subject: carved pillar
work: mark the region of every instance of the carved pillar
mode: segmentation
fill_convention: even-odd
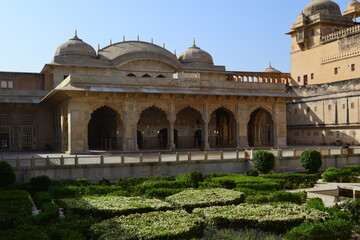
[[[170,150],[175,150],[176,148],[174,138],[174,124],[176,119],[175,112],[175,107],[174,103],[172,103],[170,104],[169,119],[169,126],[170,124],[169,131],[169,142],[168,146]]]
[[[136,103],[135,101],[127,100],[124,105],[124,147],[124,151],[137,151],[139,150],[137,142],[137,125],[140,115],[139,117],[136,113]]]
[[[248,113],[247,104],[242,102],[239,102],[237,108],[236,120],[237,124],[237,137],[236,135],[237,143],[237,148],[244,148],[248,147],[248,123],[250,115],[249,114],[251,113]]]
[[[281,99],[276,102],[275,107],[274,119],[274,123],[275,127],[274,132],[275,143],[274,143],[276,147],[282,147],[287,146],[287,132],[286,113],[286,103],[284,99]]]
[[[204,122],[204,150],[210,150],[209,139],[209,127],[208,127],[210,119],[208,106],[208,102],[206,102],[205,105],[205,109],[203,118]]]
[[[88,144],[88,123],[90,119],[89,108],[88,104],[82,100],[70,99],[68,106],[68,148],[67,153],[81,153],[89,151]]]

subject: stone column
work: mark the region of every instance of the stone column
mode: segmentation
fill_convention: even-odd
[[[287,146],[287,132],[286,113],[286,101],[283,99],[281,99],[276,102],[275,107],[274,119],[275,121],[274,137],[276,147],[282,147]]]
[[[65,142],[65,131],[65,121],[64,110],[64,106],[62,105],[58,108],[60,108],[60,127],[59,142],[59,146],[61,151],[66,151]]]
[[[138,117],[136,113],[136,102],[129,100],[127,100],[124,105],[125,106],[124,111],[124,140],[124,151],[138,151],[139,149],[137,143],[137,127]]]
[[[170,105],[170,109],[168,118],[169,122],[169,141],[168,146],[169,150],[175,150],[176,148],[174,140],[174,124],[176,119],[175,112],[175,107],[174,103],[171,103]]]
[[[88,123],[90,119],[89,107],[87,103],[82,100],[74,99],[70,99],[68,106],[68,148],[67,153],[83,153],[89,151],[88,144]]]
[[[244,148],[248,147],[248,125],[249,117],[250,117],[248,112],[247,105],[246,103],[239,102],[238,106],[237,107],[236,121],[237,123],[237,148]]]
[[[205,109],[203,118],[204,122],[204,150],[210,150],[209,139],[209,124],[210,118],[209,113],[208,104],[206,101],[205,105]]]

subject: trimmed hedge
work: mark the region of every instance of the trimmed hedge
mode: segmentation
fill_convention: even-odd
[[[188,188],[192,187],[192,183],[188,181],[181,181],[175,180],[177,181],[160,181],[146,182],[142,184],[137,185],[134,192],[141,195],[146,193],[150,190],[163,188],[161,189],[181,189]]]
[[[194,171],[196,172],[192,172],[184,174],[178,175],[176,178],[177,181],[186,182],[192,185],[191,186],[191,187],[196,188],[198,188],[200,183],[204,181],[204,177],[203,177],[202,173],[198,172]]]
[[[352,232],[352,228],[351,223],[345,220],[341,219],[331,219],[321,223],[318,222],[306,223],[292,229],[285,235],[285,239],[292,240],[346,240],[351,238]]]
[[[113,217],[121,215],[127,215],[135,213],[142,213],[154,211],[164,211],[169,210],[173,208],[169,203],[165,202],[155,199],[146,199],[139,197],[132,197],[110,196],[89,196],[85,197],[77,198],[60,199],[59,204],[64,207],[65,212],[74,214],[87,215],[94,217],[107,218]]]
[[[306,192],[300,192],[294,193],[282,191],[279,191],[275,192],[271,192],[273,193],[251,195],[246,197],[245,202],[248,203],[259,204],[263,203],[280,202],[288,202],[298,204],[302,204],[306,199]]]
[[[30,179],[30,189],[32,192],[47,191],[51,183],[51,179],[47,176],[44,175],[40,176],[34,177]]]
[[[310,173],[317,173],[322,165],[322,159],[321,154],[319,151],[311,149],[307,150],[306,150],[301,153],[300,158],[301,165]]]
[[[186,190],[168,197],[165,200],[188,211],[192,211],[192,209],[201,207],[214,206],[218,206],[234,204],[239,204],[243,202],[245,197],[243,193],[226,189],[217,188],[215,189],[193,190],[191,189]]]
[[[214,227],[218,229],[227,228],[240,228],[259,229],[265,231],[280,233],[283,233],[294,227],[306,222],[310,222],[314,221],[319,222],[329,217],[329,214],[313,209],[307,209],[306,206],[291,204],[280,203],[276,204],[248,204],[244,203],[236,206],[232,205],[228,206],[214,206],[206,208],[198,208],[193,210],[193,213],[200,215],[204,218],[208,228],[213,229]]]
[[[7,188],[15,183],[16,177],[15,173],[14,173],[13,169],[10,164],[4,161],[0,161],[0,188]]]
[[[316,183],[319,177],[315,174],[268,174],[266,175],[262,175],[261,177],[265,178],[276,179],[280,179],[284,181],[284,188],[289,189],[310,188],[312,188]]]
[[[333,168],[329,168],[323,173],[322,177],[324,182],[352,182],[353,180],[352,173],[350,169],[339,169],[332,167]]]
[[[70,186],[61,186],[51,187],[49,191],[52,196],[57,199],[61,198],[72,197],[78,197],[88,195],[105,195],[111,193],[116,192],[120,193],[121,191],[125,196],[130,194],[125,191],[124,191],[122,187],[112,186],[98,186],[94,185],[86,186],[74,186],[68,185]]]
[[[256,151],[253,155],[254,167],[260,172],[265,174],[269,172],[274,168],[275,164],[275,157],[273,153],[267,151],[259,150],[261,151]]]
[[[121,179],[121,178],[117,181],[115,185],[121,187],[122,187],[125,189],[131,189],[136,186],[143,183],[147,182],[162,181],[175,181],[175,177],[171,176],[153,176],[149,177],[143,177],[125,178]]]
[[[188,239],[199,238],[203,236],[204,226],[204,220],[197,216],[183,211],[167,211],[165,212],[156,212],[141,214],[134,214],[127,216],[123,216],[107,220],[93,225],[90,229],[93,234],[93,239],[110,240],[116,240],[120,239],[125,240],[135,240],[139,239],[148,240]]]

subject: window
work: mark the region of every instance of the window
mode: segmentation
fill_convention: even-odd
[[[328,105],[328,110],[331,111],[331,105]]]
[[[315,106],[314,109],[315,113],[317,110],[317,106]]]
[[[345,103],[342,104],[342,109],[345,109]]]
[[[136,77],[136,75],[132,73],[131,73],[126,76],[130,77]]]
[[[13,81],[8,81],[8,88],[13,88]]]
[[[313,29],[311,29],[311,36],[315,36],[315,30]]]
[[[301,80],[301,77],[299,75],[298,77],[298,82],[302,81]]]
[[[145,74],[141,76],[144,78],[148,78],[152,77],[148,74]]]
[[[9,116],[6,114],[0,114],[0,125],[10,125],[11,123]]]
[[[337,75],[338,73],[338,68],[336,68],[338,67],[334,68],[334,74]]]
[[[314,73],[311,73],[311,79],[314,79]]]
[[[167,78],[163,75],[161,74],[156,77],[158,78]]]
[[[311,111],[310,107],[307,107],[307,112],[310,112]]]
[[[355,64],[351,64],[351,71],[355,71]]]
[[[304,75],[303,78],[304,76],[304,85],[307,85],[308,83],[308,75]]]
[[[7,81],[1,81],[1,88],[7,88]]]
[[[353,101],[351,104],[351,109],[355,109],[353,108],[355,107]]]

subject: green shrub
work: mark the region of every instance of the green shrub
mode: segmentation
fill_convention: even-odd
[[[204,180],[211,180],[212,178],[223,177],[229,177],[240,176],[239,174],[231,173],[208,173],[210,174],[206,174],[204,177]]]
[[[39,209],[40,207],[43,203],[47,203],[52,201],[52,199],[51,195],[47,192],[36,192],[33,197],[33,200],[35,204]]]
[[[34,216],[33,215],[33,219],[34,223],[39,224],[46,224],[52,221],[56,221],[59,217],[59,210],[58,206],[54,203],[50,202],[45,202],[40,206],[41,211],[38,215]]]
[[[235,181],[231,179],[221,179],[219,182],[220,185],[224,188],[228,189],[232,189],[236,187],[237,185]]]
[[[10,164],[4,161],[0,161],[0,188],[7,188],[14,184],[16,179],[16,176]]]
[[[43,227],[34,225],[26,224],[22,225],[20,225],[8,230],[0,232],[1,236],[1,240],[50,240],[49,236],[47,235],[45,230]]]
[[[285,235],[285,239],[292,240],[345,240],[350,239],[352,232],[352,227],[349,222],[342,219],[331,219],[322,223],[316,222],[310,223],[306,223],[292,229]]]
[[[72,197],[76,197],[88,195],[104,195],[115,192],[118,192],[127,193],[123,195],[128,195],[128,194],[122,187],[112,186],[97,186],[93,185],[87,186],[73,186],[69,185],[71,186],[61,186],[51,187],[49,191],[52,196],[57,199],[60,198]]]
[[[212,231],[206,234],[210,235],[204,239],[219,240],[281,240],[283,239],[281,235],[276,235],[272,233],[266,232],[260,231],[262,230],[250,229],[239,229],[241,230],[235,229],[237,230],[229,229],[220,229],[222,230]]]
[[[193,213],[197,214],[205,219],[207,227],[211,229],[234,228],[240,228],[259,229],[265,231],[280,233],[283,233],[294,227],[306,222],[314,221],[318,222],[328,218],[330,214],[313,209],[307,209],[305,206],[301,205],[287,203],[265,204],[249,204],[245,203],[240,205],[220,206],[213,206],[205,208],[197,208],[193,210]]]
[[[321,153],[320,152],[315,150],[310,149],[302,152],[300,156],[300,160],[302,167],[303,167],[310,173],[317,173],[321,167],[322,165]]]
[[[321,198],[314,198],[307,200],[307,202],[306,203],[308,208],[311,208],[316,209],[322,211],[326,211],[326,208]]]
[[[322,177],[324,182],[352,182],[352,173],[350,169],[341,169],[333,168],[329,168],[323,173]]]
[[[310,188],[314,186],[318,179],[318,176],[315,174],[267,174],[260,177],[267,178],[276,179],[280,179],[284,181],[284,188],[289,189]]]
[[[145,182],[164,181],[175,181],[175,177],[171,176],[152,176],[150,177],[143,177],[127,178],[121,179],[121,178],[117,181],[115,185],[118,186],[122,187],[125,189],[130,190],[136,186]]]
[[[271,171],[273,168],[275,164],[275,157],[273,153],[266,151],[256,151],[253,156],[254,166],[258,171],[265,174]]]
[[[41,176],[34,177],[30,179],[30,188],[32,192],[34,192],[47,191],[51,183],[50,177],[43,175]]]
[[[79,187],[80,186],[86,186],[90,185],[90,179],[86,178],[80,178],[75,180]]]
[[[191,186],[194,188],[198,188],[200,183],[204,181],[204,177],[203,177],[202,173],[198,172],[190,172],[190,173],[178,175],[176,178],[177,181],[185,181],[191,183]]]
[[[204,189],[219,188],[223,188],[220,183],[218,183],[205,181],[200,183],[199,184],[199,188],[197,189]]]
[[[135,214],[113,218],[93,225],[90,229],[93,235],[93,239],[118,239],[127,240],[144,239],[151,240],[186,239],[193,239],[202,237],[204,229],[204,220],[195,215],[187,213],[184,211],[167,211],[165,212],[156,212],[141,214]]]
[[[97,182],[96,185],[101,186],[111,186],[111,184],[109,180],[104,178],[103,178]]]
[[[192,209],[200,207],[214,206],[235,204],[239,204],[243,202],[245,196],[243,193],[226,189],[217,188],[215,189],[210,189],[198,190],[188,189],[181,192],[168,197],[165,200],[187,211],[192,211]]]
[[[245,172],[246,176],[254,176],[255,177],[259,175],[259,172],[257,170],[253,169],[250,169]]]
[[[192,187],[192,183],[190,181],[186,181],[182,180],[183,181],[177,180],[175,181],[161,181],[145,182],[142,184],[137,185],[134,192],[137,194],[142,195],[149,191],[153,189],[161,189],[159,188],[166,189],[182,189]]]
[[[278,191],[276,192],[264,194],[248,195],[245,200],[246,203],[261,204],[261,203],[282,202],[288,202],[298,204],[302,204],[304,197],[302,192],[293,193],[289,192],[282,191]]]
[[[171,204],[157,199],[147,199],[139,197],[132,197],[110,196],[86,196],[79,198],[68,198],[59,200],[59,204],[64,207],[65,213],[84,215],[91,216],[91,217],[108,218],[117,216],[122,215],[127,215],[135,213],[142,213],[154,211],[165,211],[173,208]]]
[[[166,188],[156,188],[154,189],[150,189],[145,192],[145,196],[151,198],[157,198],[164,199],[169,196],[173,195],[182,191],[186,189],[176,188],[177,189]]]
[[[238,182],[237,187],[242,188],[247,188],[262,191],[275,191],[282,190],[283,188],[283,184],[278,182],[262,182],[258,183],[239,183]]]
[[[346,210],[350,212],[352,221],[353,221],[358,224],[360,223],[360,199],[356,199],[345,203],[341,205],[340,204],[341,209],[342,209]]]

